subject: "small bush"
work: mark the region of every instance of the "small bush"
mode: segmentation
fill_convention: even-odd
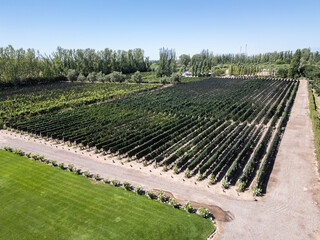
[[[222,187],[225,189],[228,189],[229,188],[229,184],[225,179],[222,183]]]
[[[204,218],[208,218],[210,214],[210,213],[208,209],[203,207],[200,207],[197,212],[198,214]]]
[[[167,165],[164,165],[162,169],[163,172],[167,172],[168,170]]]
[[[130,183],[125,181],[124,183],[123,181],[123,185],[125,190],[130,191],[131,189],[131,184]]]
[[[135,192],[140,195],[143,194],[143,188],[141,186],[137,186],[136,188],[135,186]]]
[[[200,181],[202,181],[204,177],[202,174],[199,174],[197,179]]]
[[[31,158],[31,155],[33,155],[29,152],[24,155],[28,158]]]
[[[194,210],[191,203],[189,202],[185,202],[183,205],[183,207],[186,211],[190,213],[194,212]]]
[[[71,171],[72,172],[74,168],[74,165],[72,164],[68,164],[68,167],[67,167],[69,171]]]
[[[213,173],[210,178],[210,184],[214,184],[215,183],[215,179],[216,177]]]
[[[103,179],[104,184],[105,183],[109,183],[109,181],[108,177],[107,177]]]
[[[93,174],[93,178],[98,181],[100,180],[100,175],[98,174]]]
[[[244,182],[240,182],[238,186],[239,191],[243,192],[244,191],[246,187],[246,183]]]
[[[59,162],[59,166],[61,169],[65,169],[64,164],[62,161],[60,164]]]
[[[165,202],[167,198],[166,197],[165,193],[164,193],[161,189],[158,194],[158,198],[161,202]]]
[[[24,152],[19,148],[16,148],[14,151],[14,153],[20,156],[24,156]]]
[[[86,177],[90,177],[91,175],[91,173],[87,170],[82,174]]]
[[[112,185],[117,186],[118,186],[120,182],[119,181],[116,177],[115,179],[111,180]]]
[[[262,189],[260,188],[254,188],[253,191],[253,196],[261,196],[262,194]]]
[[[169,204],[174,208],[179,208],[179,204],[177,203],[176,199],[172,198],[170,199],[169,200]]]
[[[156,197],[153,191],[147,191],[147,195],[150,199],[154,199]]]
[[[187,169],[185,173],[185,177],[188,178],[190,178],[191,174],[189,169]]]
[[[52,163],[52,165],[56,167],[57,165],[58,167],[57,161],[54,160],[50,163]]]
[[[179,173],[179,169],[176,165],[174,168],[174,173],[177,174]]]
[[[13,149],[11,147],[5,146],[4,145],[4,150],[9,152],[13,152]]]
[[[37,154],[33,154],[32,153],[31,158],[35,160],[39,160],[39,155]]]

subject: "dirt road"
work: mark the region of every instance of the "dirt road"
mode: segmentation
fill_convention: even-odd
[[[282,140],[270,181],[267,195],[257,201],[251,200],[240,200],[235,196],[228,196],[228,194],[213,194],[210,189],[200,188],[195,184],[187,184],[181,181],[177,181],[175,176],[170,173],[163,173],[166,177],[156,175],[152,172],[141,171],[137,165],[132,165],[132,168],[128,167],[132,163],[126,163],[127,167],[123,167],[120,163],[113,163],[109,161],[98,161],[84,154],[75,153],[74,149],[64,148],[33,140],[28,140],[23,137],[7,134],[3,131],[0,132],[0,147],[7,145],[13,147],[19,147],[24,151],[42,154],[46,157],[67,164],[72,163],[77,167],[88,169],[94,173],[99,173],[102,177],[117,178],[121,181],[126,180],[135,185],[141,185],[148,189],[162,189],[172,193],[176,198],[210,205],[216,216],[219,226],[216,238],[221,239],[320,239],[320,214],[319,177],[316,166],[316,160],[314,154],[313,138],[311,122],[308,116],[308,97],[306,81],[301,81],[292,113]]]

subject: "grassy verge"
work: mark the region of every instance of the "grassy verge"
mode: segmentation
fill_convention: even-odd
[[[312,124],[315,141],[315,150],[318,162],[318,167],[320,171],[320,121],[317,109],[317,105],[316,102],[312,89],[310,82],[308,80],[308,85],[309,103],[310,117],[312,121]]]
[[[195,214],[190,214],[161,203],[107,184],[94,184],[89,180],[81,176],[22,157],[0,150],[0,197],[0,204],[2,208],[0,212],[0,239],[205,239],[214,229],[212,222]]]

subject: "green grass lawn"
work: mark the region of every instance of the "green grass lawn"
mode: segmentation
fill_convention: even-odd
[[[145,196],[141,196],[107,184],[94,184],[89,180],[82,176],[22,157],[0,150],[0,204],[1,208],[0,215],[0,239],[106,239],[204,239],[214,230],[214,226],[210,220],[202,218],[195,214],[189,214],[182,210],[178,210],[154,200],[150,200]]]

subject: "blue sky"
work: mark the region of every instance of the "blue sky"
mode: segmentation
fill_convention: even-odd
[[[249,55],[253,54],[273,51],[292,50],[299,48],[309,47],[313,50],[320,50],[320,0],[269,0],[245,0],[177,1],[173,0],[150,1],[116,0],[112,1],[58,0],[36,0],[32,1],[0,0],[0,47],[10,44],[17,48],[33,48],[38,49],[43,53],[49,54],[59,46],[67,48],[121,49],[125,50],[139,47],[145,50],[145,55],[157,60],[160,47],[175,48],[178,56],[183,53],[190,54],[198,53],[203,49],[208,49],[216,54],[227,53],[240,53],[240,45],[243,52],[247,43]]]

